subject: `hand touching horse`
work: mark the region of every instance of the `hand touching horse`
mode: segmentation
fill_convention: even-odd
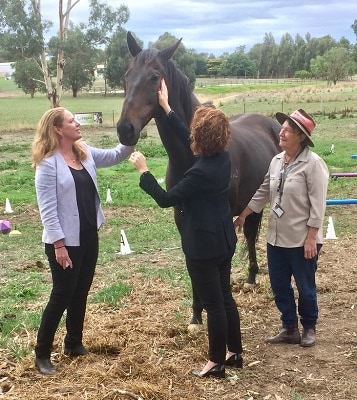
[[[169,189],[180,180],[186,170],[192,166],[194,158],[190,149],[181,142],[167,123],[165,114],[158,102],[157,90],[163,77],[168,87],[170,107],[176,112],[183,122],[189,127],[195,108],[200,104],[190,87],[187,77],[179,70],[171,59],[182,40],[162,50],[152,49],[142,50],[129,31],[127,39],[129,49],[133,58],[125,76],[125,98],[120,119],[117,124],[117,132],[121,143],[128,145],[136,145],[141,131],[153,117],[156,122],[160,137],[168,155],[168,165],[166,175],[166,185]],[[272,157],[279,152],[278,137],[280,126],[274,119],[258,114],[244,114],[230,118],[231,142],[228,150],[230,154],[232,166],[230,200],[232,216],[239,215],[262,182]],[[247,244],[249,257],[249,271],[246,283],[254,284],[259,270],[256,257],[256,243],[262,215],[258,214],[251,214],[247,219],[243,229]],[[194,300],[192,323],[201,323],[200,307],[196,305]],[[180,231],[180,215],[175,211],[175,222]]]

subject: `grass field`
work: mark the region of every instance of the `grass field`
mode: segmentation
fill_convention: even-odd
[[[44,95],[37,95],[32,99],[20,93],[10,81],[0,81],[0,212],[3,213],[6,198],[10,199],[14,214],[2,216],[9,219],[22,234],[18,236],[0,235],[0,250],[2,266],[0,270],[0,366],[2,360],[19,362],[31,354],[40,317],[50,286],[50,279],[41,241],[42,230],[36,204],[34,186],[34,173],[30,165],[30,150],[36,124],[42,114],[50,106]],[[179,237],[173,222],[171,210],[162,210],[138,188],[138,176],[129,163],[125,162],[114,167],[98,170],[99,188],[107,220],[100,232],[100,251],[97,276],[90,295],[90,304],[98,304],[111,310],[119,309],[135,288],[132,279],[133,270],[126,269],[127,261],[118,256],[120,229],[124,229],[137,261],[133,262],[134,276],[142,274],[150,279],[159,278],[174,288],[181,288],[186,297],[177,305],[176,319],[182,324],[186,317],[181,311],[187,309],[190,297],[190,288],[187,276],[183,273]],[[315,151],[323,157],[331,172],[357,172],[357,160],[351,159],[351,154],[357,154],[357,82],[349,82],[330,87],[325,84],[295,84],[253,85],[198,87],[196,91],[198,97],[203,101],[210,99],[229,115],[245,112],[257,112],[269,115],[282,110],[288,113],[297,108],[303,108],[315,114],[317,127],[314,133]],[[103,111],[104,125],[94,127],[84,126],[82,130],[85,140],[95,146],[108,148],[117,145],[115,122],[119,116],[123,99],[121,95],[81,94],[75,100],[66,93],[61,104],[74,112]],[[148,137],[140,141],[137,147],[147,155],[151,171],[159,178],[164,178],[167,159],[165,151],[159,141],[155,125],[151,122],[147,129]],[[326,217],[333,216],[338,237],[347,238],[356,233],[356,206],[346,207],[327,207]],[[339,179],[329,181],[328,198],[357,198],[357,179]],[[242,245],[235,256],[235,263],[247,267]],[[113,203],[105,204],[106,188],[111,190]],[[146,262],[144,255],[156,253],[158,258]],[[174,256],[165,257],[173,248]],[[259,254],[260,261],[264,263],[264,254]],[[159,263],[163,257],[165,264]],[[243,268],[241,276],[246,276]]]

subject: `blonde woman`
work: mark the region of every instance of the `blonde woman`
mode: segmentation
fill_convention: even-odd
[[[56,371],[51,361],[50,356],[55,334],[64,311],[67,310],[66,321],[66,335],[64,341],[64,353],[70,356],[80,356],[89,353],[82,344],[83,328],[87,297],[93,278],[98,255],[98,230],[104,220],[98,192],[96,172],[96,167],[109,167],[126,159],[134,149],[120,144],[113,149],[100,149],[91,147],[82,140],[81,127],[71,112],[64,108],[59,107],[48,110],[40,119],[32,147],[33,166],[35,170],[35,183],[38,206],[43,227],[42,240],[45,244],[45,250],[51,271],[53,285],[49,300],[43,312],[35,349],[35,365],[42,374],[53,375]]]

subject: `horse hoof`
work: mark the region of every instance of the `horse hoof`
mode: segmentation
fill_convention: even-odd
[[[249,283],[245,282],[243,286],[243,290],[244,292],[248,292],[253,291],[254,287],[255,289],[256,284],[255,283],[251,284],[253,283]]]
[[[192,323],[188,325],[188,332],[191,333],[197,333],[203,330],[204,329],[204,325],[202,324],[192,324]]]

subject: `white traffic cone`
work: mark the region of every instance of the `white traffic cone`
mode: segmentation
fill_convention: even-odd
[[[13,212],[10,202],[8,198],[6,198],[5,209],[4,213],[6,214],[13,213]]]
[[[112,203],[112,199],[110,190],[108,187],[106,197],[106,203]]]
[[[334,227],[333,222],[331,215],[328,219],[328,223],[326,235],[325,239],[337,239],[335,232],[335,231]]]
[[[21,232],[15,229],[15,230],[10,231],[9,236],[14,236],[21,235]]]
[[[123,229],[121,229],[120,244],[120,254],[122,255],[126,255],[131,253],[132,252],[129,245],[126,235]]]

